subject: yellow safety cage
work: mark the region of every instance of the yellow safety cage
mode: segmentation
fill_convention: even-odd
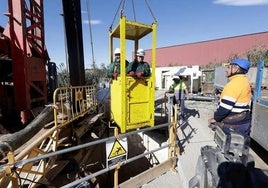
[[[155,88],[155,77],[156,55],[156,30],[157,26],[156,23],[152,23],[152,25],[148,25],[140,23],[127,20],[124,16],[121,16],[119,24],[114,29],[110,31],[110,51],[111,63],[113,59],[113,42],[114,38],[119,38],[121,53],[120,58],[120,62],[125,62],[126,56],[126,40],[130,40],[134,41],[134,52],[136,52],[139,46],[139,41],[148,34],[152,34],[151,65],[151,76],[145,78],[139,79],[126,75],[126,67],[125,63],[121,63],[120,68],[121,75],[117,79],[112,81],[110,85],[111,115],[111,120],[115,122],[120,129],[121,134],[127,131],[149,126],[152,127],[154,126],[154,110]]]

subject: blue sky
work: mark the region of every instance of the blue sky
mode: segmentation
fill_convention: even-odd
[[[157,47],[163,47],[215,39],[268,31],[268,0],[164,0],[147,0],[154,15],[158,23],[157,32]],[[109,65],[109,28],[113,22],[113,28],[119,23],[119,15],[116,16],[114,23],[113,20],[121,0],[81,0],[82,9],[83,29],[85,67],[90,68],[93,61],[91,50],[91,41],[93,46],[95,60],[97,67],[102,64]],[[44,0],[45,18],[45,33],[46,45],[51,61],[56,62],[58,65],[66,62],[64,35],[63,23],[63,19],[60,15],[62,12],[61,0]],[[150,13],[145,0],[134,0],[134,5],[136,20],[143,23],[150,24],[155,20]],[[7,0],[1,0],[0,13],[0,25],[5,27],[7,22],[7,17],[2,14],[7,11]],[[134,20],[134,16],[132,4],[132,0],[125,0],[125,6],[124,10],[126,18],[130,20]],[[91,20],[93,41],[90,40],[90,34],[87,7],[87,1],[89,4],[89,13]],[[140,47],[147,49],[151,49],[151,42],[144,40]],[[127,48],[128,54],[127,58],[131,61],[131,54],[133,46]]]

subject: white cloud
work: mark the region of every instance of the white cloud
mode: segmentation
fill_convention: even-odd
[[[102,23],[101,20],[91,20],[90,23],[93,25],[97,25]],[[89,22],[88,20],[84,20],[83,23],[85,24],[89,24]]]
[[[268,0],[214,0],[213,3],[218,4],[228,5],[235,6],[246,6],[261,5],[268,5]]]

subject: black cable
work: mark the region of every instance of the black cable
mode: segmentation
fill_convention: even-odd
[[[134,4],[134,0],[132,0],[132,6],[133,10],[134,20],[136,23],[136,17]]]
[[[93,65],[93,69],[94,71],[96,67],[95,62],[94,52],[93,37],[92,31],[91,18],[90,13],[89,0],[86,1],[87,5],[87,14],[89,22],[90,39],[91,49],[92,57]]]
[[[145,1],[150,12],[155,22],[157,22],[157,21],[150,7],[148,2],[146,1],[148,0],[145,0]]]
[[[122,17],[124,15],[125,5],[125,0],[121,0],[123,1],[122,9],[121,7],[121,11],[120,14],[121,12],[120,16]]]
[[[112,23],[109,29],[110,33],[112,31],[112,27],[115,21],[117,15],[123,2],[125,2],[125,0],[121,0],[120,4],[119,5],[113,18]],[[122,9],[121,12],[122,14]]]

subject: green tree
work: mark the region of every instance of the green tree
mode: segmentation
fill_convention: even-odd
[[[260,61],[264,61],[266,67],[268,67],[268,47],[264,45],[260,46],[255,46],[251,49],[246,52],[247,56],[251,63],[251,66],[257,66],[258,62]]]
[[[246,52],[246,55],[250,62],[252,67],[256,67],[259,61],[264,61],[266,67],[268,67],[268,47],[264,45],[262,46],[255,46],[251,49]],[[202,69],[210,69],[215,67],[216,66],[222,66],[231,62],[233,59],[241,57],[241,55],[236,54],[232,54],[227,57],[225,61],[215,62],[214,63],[210,62],[206,65],[205,66],[201,66]]]
[[[96,65],[91,69],[86,69],[85,75],[85,79],[86,85],[93,85],[91,84],[100,85],[98,84],[105,80],[107,76],[106,77],[107,68],[103,62],[100,67],[99,69],[97,65]]]
[[[69,73],[64,64],[62,63],[61,62],[57,68],[58,70],[57,69],[58,73],[57,78],[58,87],[66,87],[70,85],[70,78]]]
[[[94,85],[99,85],[99,83],[105,81],[107,77],[106,75],[107,69],[107,68],[104,63],[102,63],[99,69],[97,65],[90,69],[86,69],[85,72],[85,84],[87,85],[91,85],[96,84]],[[57,74],[58,87],[65,87],[70,86],[70,78],[69,73],[67,69],[63,63],[62,63],[57,66],[58,76]]]

